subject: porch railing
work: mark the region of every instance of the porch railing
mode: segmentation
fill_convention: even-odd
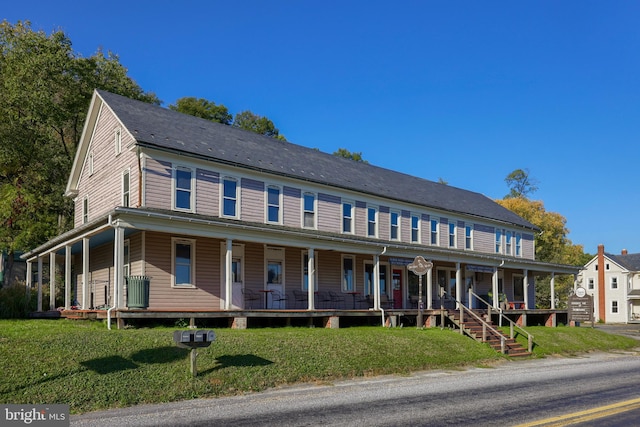
[[[502,326],[502,321],[503,319],[509,322],[510,328],[510,338],[514,340],[515,334],[515,329],[527,336],[528,346],[528,351],[532,353],[533,343],[533,335],[531,334],[523,328],[519,326],[513,321],[503,314],[503,310],[499,308],[495,308],[481,297],[470,290],[469,292],[471,296],[475,296],[477,300],[481,301],[487,306],[488,314],[488,318],[491,319],[492,314],[492,310],[496,311],[499,316],[499,325]],[[459,307],[463,307],[468,310],[461,302],[458,302]],[[471,301],[469,301],[469,305],[471,305]],[[462,314],[462,308],[461,311]]]
[[[500,337],[500,343],[501,353],[504,354],[506,353],[506,340],[505,336],[477,314],[456,299],[455,299],[458,303],[459,307],[460,323],[460,333],[464,335],[464,330],[463,326],[464,320],[464,313],[466,312],[469,316],[474,318],[482,324],[482,342],[487,342],[487,330],[490,330],[495,335]],[[445,307],[441,307],[442,312],[444,316]]]

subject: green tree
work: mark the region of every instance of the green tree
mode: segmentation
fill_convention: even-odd
[[[71,201],[62,197],[79,140],[93,90],[99,88],[149,102],[159,103],[155,95],[144,93],[136,83],[128,77],[125,69],[114,54],[100,51],[87,59],[73,52],[70,39],[61,31],[55,31],[48,35],[42,31],[33,31],[29,22],[18,22],[14,25],[4,20],[0,26],[0,250],[6,250],[11,261],[14,251],[29,249],[70,228],[73,211]]]
[[[510,198],[517,197],[527,197],[538,190],[537,184],[537,180],[531,177],[528,169],[516,169],[509,174],[505,179],[505,181],[510,189],[510,193],[506,197]]]
[[[335,152],[333,154],[334,156],[341,157],[353,160],[357,162],[368,164],[368,161],[364,160],[362,156],[362,152],[351,152],[345,148],[340,148]]]
[[[285,137],[279,133],[279,131],[271,120],[266,117],[257,115],[248,110],[235,114],[233,126],[239,128],[257,133],[263,135],[279,139],[283,141],[287,141]]]
[[[177,100],[175,105],[169,105],[169,109],[176,111],[227,125],[231,124],[233,119],[232,115],[228,112],[228,108],[221,104],[217,105],[213,102],[202,98],[188,97],[184,97]]]

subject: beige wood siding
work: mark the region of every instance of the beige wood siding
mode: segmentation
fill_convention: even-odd
[[[264,197],[265,189],[264,182],[246,178],[241,179],[241,219],[245,221],[264,223],[265,216],[264,211],[265,204]]]
[[[303,249],[287,247],[285,250],[285,267],[286,289],[288,294],[291,294],[293,290],[302,290],[303,286],[302,285],[303,280],[302,275],[302,271]]]
[[[322,193],[318,193],[317,210],[317,224],[318,230],[336,233],[341,233],[341,206],[339,197]]]
[[[430,229],[431,231],[430,216],[427,214],[422,214],[421,219],[421,225],[420,223],[421,231],[420,229],[421,235],[421,243],[426,245],[430,244]]]
[[[365,202],[357,201],[355,203],[355,234],[359,236],[366,236],[367,228],[367,207]]]
[[[291,227],[301,228],[301,190],[294,188],[285,186],[283,189],[283,225]]]
[[[144,203],[146,207],[164,209],[171,209],[172,165],[170,162],[156,160],[156,159],[147,158],[145,161],[144,172],[145,180]]]
[[[219,173],[203,169],[197,169],[196,174],[196,213],[204,215],[219,216],[220,197],[219,192]]]
[[[439,246],[442,247],[447,248],[448,246],[448,240],[449,236],[448,231],[448,218],[441,217],[439,223]]]
[[[264,244],[247,243],[245,246],[245,287],[257,291],[265,289],[265,278],[264,255]],[[285,269],[287,268],[285,264]]]
[[[322,251],[319,253],[318,264],[318,271],[319,269],[318,280],[319,284],[318,289],[322,291],[332,291],[341,292],[341,280],[342,274],[341,253],[336,251]]]
[[[522,246],[522,257],[528,259],[535,259],[535,253],[534,236],[531,234],[522,233],[522,238],[521,242]]]
[[[474,250],[479,252],[483,252],[492,254],[495,253],[495,228],[479,224],[474,224]]]
[[[378,215],[379,217],[379,238],[385,240],[390,240],[390,211],[389,207],[385,206],[380,206]]]
[[[464,221],[457,221],[456,232],[456,242],[457,248],[461,249],[465,249],[465,225]]]
[[[130,206],[135,206],[138,198],[138,163],[135,151],[131,151],[126,147],[134,142],[121,126],[108,108],[103,108],[99,116],[80,178],[78,182],[78,195],[75,201],[75,214],[74,223],[76,227],[82,224],[83,218],[83,201],[86,195],[89,201],[89,221],[105,214],[117,206],[122,206],[122,176],[124,171],[128,169],[130,176]],[[120,129],[122,138],[122,151],[116,155],[115,146],[115,129]],[[90,173],[89,158],[93,157],[93,173]]]
[[[401,220],[400,218],[401,226],[401,238],[403,242],[411,242],[411,213],[405,209],[400,212]]]

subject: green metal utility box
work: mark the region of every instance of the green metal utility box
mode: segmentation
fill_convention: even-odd
[[[150,277],[146,276],[129,276],[126,278],[127,284],[127,308],[147,309],[149,305],[149,297]]]

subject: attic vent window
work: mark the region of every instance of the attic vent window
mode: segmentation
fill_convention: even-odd
[[[114,138],[115,154],[117,155],[121,153],[122,149],[122,140],[121,129],[117,127],[114,131]]]

